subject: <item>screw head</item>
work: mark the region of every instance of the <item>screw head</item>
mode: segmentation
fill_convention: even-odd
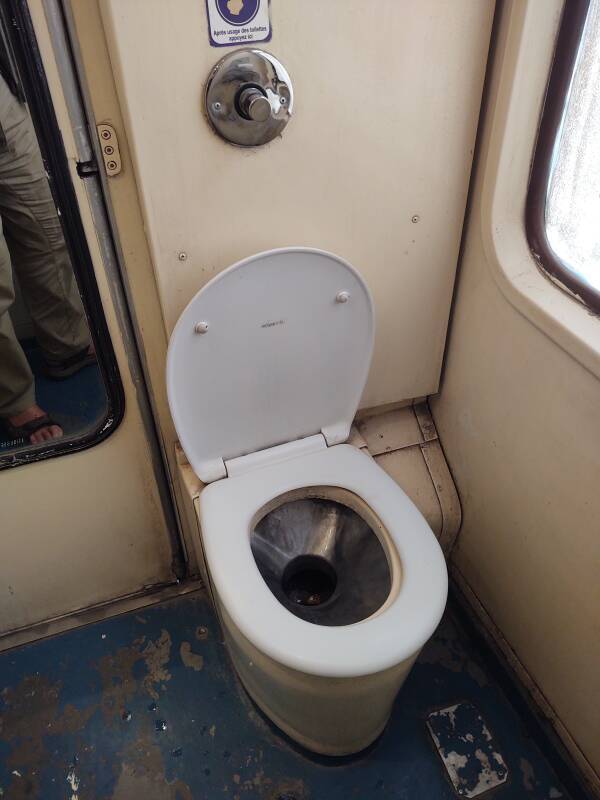
[[[213,103],[212,107],[214,112],[218,112],[217,113],[221,111],[222,105],[219,101],[217,101]]]
[[[105,130],[102,131],[101,136],[104,140],[111,138],[111,135],[109,131],[105,129]]]
[[[279,100],[281,105],[286,105],[287,103],[287,98],[284,96],[280,96]]]
[[[111,170],[113,170],[117,168],[117,162],[112,160],[107,162],[107,168]]]
[[[187,260],[187,254],[185,251],[181,251],[179,252],[178,253],[178,260],[182,262]]]
[[[336,294],[336,295],[335,299],[337,303],[346,303],[349,299],[350,295],[349,292],[345,291],[341,291]]]
[[[208,331],[209,327],[209,323],[206,321],[200,321],[195,324],[194,328],[194,332],[198,334],[204,334]]]
[[[414,215],[413,215],[411,219],[412,223],[418,223],[420,220],[420,216],[416,214]]]

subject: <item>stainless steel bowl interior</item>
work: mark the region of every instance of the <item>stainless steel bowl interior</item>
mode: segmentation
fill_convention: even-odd
[[[336,490],[336,499],[318,495],[316,489],[311,495],[277,502],[256,523],[251,534],[251,547],[258,568],[269,589],[281,604],[295,615],[311,623],[329,626],[349,625],[368,618],[384,604],[391,590],[392,576],[387,555],[378,535],[360,514],[339,500],[340,490]]]

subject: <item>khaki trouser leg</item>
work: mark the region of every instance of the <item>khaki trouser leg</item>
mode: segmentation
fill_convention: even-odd
[[[34,404],[34,380],[26,358],[17,340],[9,312],[15,297],[10,254],[2,230],[2,224],[0,218],[0,417],[14,416]]]
[[[7,143],[0,154],[0,209],[4,230],[4,235],[35,330],[36,338],[49,361],[59,361],[85,349],[90,343],[90,335],[61,227],[47,179],[33,126],[26,108],[14,97],[0,76],[0,122]],[[20,385],[11,371],[6,369],[6,360],[3,352],[0,356],[0,395],[7,398],[12,393],[17,398]],[[7,400],[3,407],[0,403],[0,414],[6,416]],[[14,347],[19,347],[13,332]]]

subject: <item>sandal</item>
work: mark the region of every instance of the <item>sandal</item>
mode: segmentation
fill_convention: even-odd
[[[22,439],[24,443],[31,444],[30,436],[45,427],[56,426],[61,428],[63,427],[47,414],[17,426],[12,423],[7,419],[4,419],[3,422],[11,439],[16,442]]]
[[[72,376],[84,368],[93,365],[97,363],[97,358],[94,352],[90,353],[88,346],[85,349],[60,361],[52,362],[45,359],[42,365],[42,371],[45,376],[54,380],[62,380]]]

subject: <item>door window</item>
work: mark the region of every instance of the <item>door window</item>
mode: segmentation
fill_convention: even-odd
[[[3,4],[0,19],[0,466],[11,466],[86,447],[106,437],[120,421],[123,409],[123,394],[68,171],[66,159],[49,94],[23,4]]]

